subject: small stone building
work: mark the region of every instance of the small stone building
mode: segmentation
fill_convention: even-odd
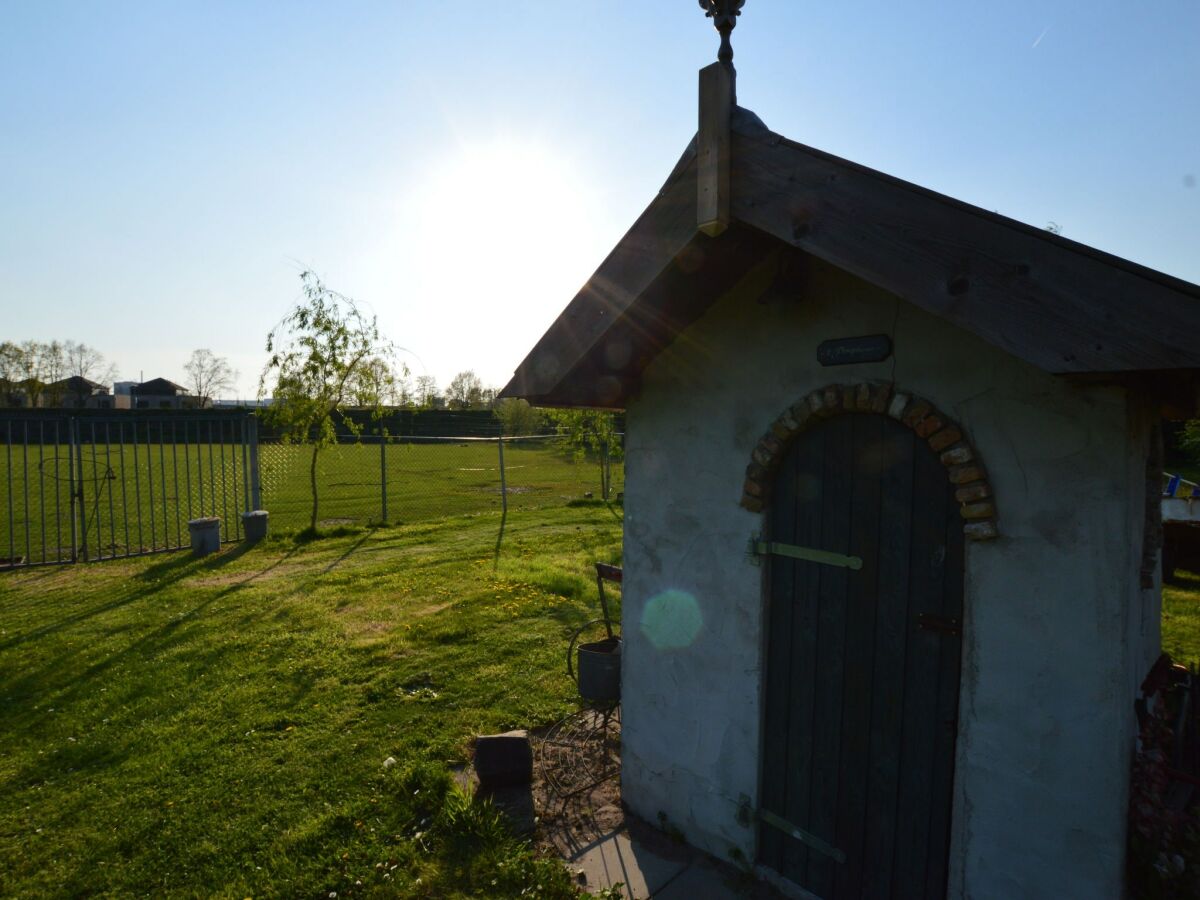
[[[623,627],[623,798],[644,819],[668,822],[701,849],[753,864],[761,875],[806,897],[1117,898],[1123,895],[1129,774],[1136,738],[1134,698],[1160,647],[1158,503],[1162,416],[1194,414],[1200,365],[1200,288],[789,140],[735,104],[733,67],[720,63],[701,71],[700,130],[657,196],[526,358],[503,393],[538,405],[624,409],[627,423]]]

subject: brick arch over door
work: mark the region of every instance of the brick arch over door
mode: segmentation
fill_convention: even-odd
[[[983,465],[961,428],[924,399],[895,389],[891,384],[864,383],[852,385],[833,385],[812,392],[782,413],[755,447],[746,474],[741,505],[752,512],[761,512],[765,507],[775,471],[791,438],[815,422],[837,415],[855,413],[885,414],[909,428],[937,453],[951,483],[955,485],[966,538],[973,540],[989,540],[998,535],[994,497]]]

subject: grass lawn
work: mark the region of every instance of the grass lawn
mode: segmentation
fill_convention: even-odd
[[[574,689],[563,668],[570,629],[596,614],[591,563],[620,559],[620,521],[603,505],[572,505],[511,513],[501,555],[493,564],[499,517],[491,513],[361,532],[299,545],[284,539],[198,561],[181,554],[0,574],[0,892],[7,896],[357,896],[520,896],[566,896],[571,890],[560,866],[536,862],[507,835],[493,811],[465,801],[449,786],[446,771],[467,759],[471,735],[550,723],[575,707]]]
[[[533,858],[490,808],[464,799],[447,774],[468,758],[470,738],[478,733],[548,724],[576,707],[574,688],[563,671],[566,641],[573,627],[596,615],[592,562],[620,560],[620,512],[596,503],[513,510],[498,561],[494,554],[499,517],[493,512],[351,533],[301,545],[284,539],[198,561],[182,554],[3,573],[0,589],[0,895],[20,897],[85,896],[360,897],[568,897],[574,891],[558,863]],[[1163,644],[1180,661],[1200,659],[1200,575],[1182,574],[1182,583],[1164,591]]]
[[[1186,664],[1200,662],[1200,574],[1178,570],[1178,584],[1163,586],[1162,647],[1176,662]]]

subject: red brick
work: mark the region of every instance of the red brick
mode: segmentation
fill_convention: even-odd
[[[871,385],[865,383],[857,386],[856,409],[863,411],[869,411],[871,408],[872,390]]]
[[[841,407],[841,391],[839,386],[834,385],[826,388],[823,393],[822,404],[820,412],[824,415],[830,415],[836,413]]]
[[[762,511],[764,507],[763,501],[753,496],[744,494],[740,505],[751,512],[758,513]]]
[[[978,465],[969,464],[951,467],[948,473],[949,479],[953,484],[963,485],[983,480],[987,477],[982,469]]]
[[[753,460],[768,469],[773,468],[777,460],[778,455],[783,446],[780,441],[773,433],[769,433],[761,439],[752,453]]]
[[[776,420],[771,426],[772,433],[781,441],[787,441],[797,430],[794,425],[789,427],[786,423],[780,420]]]
[[[971,521],[964,528],[964,534],[968,539],[977,541],[988,540],[998,537],[998,530],[996,524],[993,520]]]
[[[806,398],[805,399],[793,405],[789,411],[794,421],[796,422],[798,430],[803,428],[811,416],[813,411]]]
[[[965,504],[961,507],[960,512],[963,518],[968,520],[987,519],[994,517],[995,513],[995,509],[992,503],[986,502],[978,502],[980,503]]]
[[[887,411],[891,398],[893,388],[891,384],[883,384],[875,387],[870,406],[871,411],[878,413],[883,413]]]
[[[927,438],[943,428],[943,421],[936,415],[930,414],[918,422],[914,425],[914,430],[919,437],[923,439]]]
[[[956,427],[952,425],[948,425],[930,436],[928,440],[928,444],[935,452],[939,452],[962,440],[962,435],[960,430]]]
[[[991,496],[990,485],[986,482],[977,482],[957,489],[955,496],[957,501],[961,503],[970,503],[986,499]]]
[[[974,456],[970,448],[964,444],[960,444],[943,452],[939,457],[944,466],[951,466],[962,465],[973,461]]]
[[[926,416],[932,412],[932,408],[930,404],[924,401],[917,401],[908,407],[904,414],[902,422],[909,427],[913,428]]]

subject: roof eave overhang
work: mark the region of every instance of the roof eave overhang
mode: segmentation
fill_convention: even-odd
[[[770,132],[753,114],[737,108],[732,118],[731,230],[714,239],[699,233],[697,225],[697,160],[694,140],[659,194],[522,363],[500,396],[523,397],[538,405],[621,408],[637,388],[640,373],[649,360],[771,249],[793,248],[822,259],[952,323],[1048,373],[1077,377],[1102,373],[1106,379],[1132,384],[1160,384],[1174,372],[1191,384],[1200,364],[1200,287],[802,145]],[[636,352],[623,352],[632,340]]]
[[[520,397],[541,405],[593,405],[579,401],[567,402],[581,392],[562,384],[569,374],[605,335],[611,326],[635,305],[642,294],[660,277],[696,235],[696,141],[690,143],[656,197],[517,368],[511,381],[501,390],[499,397]]]

